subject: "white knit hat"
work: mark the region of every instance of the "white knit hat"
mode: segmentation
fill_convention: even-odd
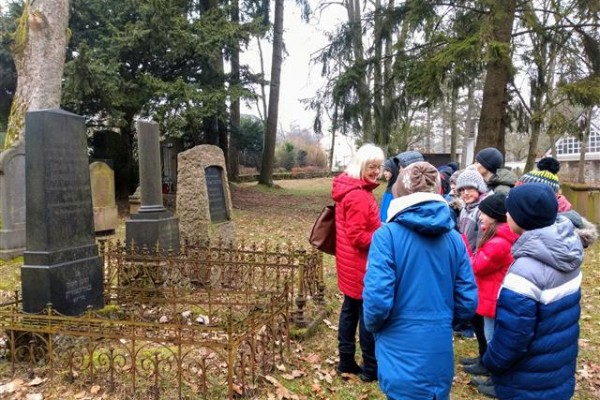
[[[480,193],[484,193],[488,192],[487,186],[483,178],[480,173],[475,170],[467,169],[458,176],[456,183],[456,190],[458,191],[462,188],[471,187],[476,189]]]

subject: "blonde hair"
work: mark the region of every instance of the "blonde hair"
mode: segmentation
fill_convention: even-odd
[[[346,174],[351,177],[357,179],[362,179],[367,168],[368,162],[377,161],[383,163],[385,159],[385,157],[382,149],[372,144],[368,143],[363,145],[359,148],[346,168]]]

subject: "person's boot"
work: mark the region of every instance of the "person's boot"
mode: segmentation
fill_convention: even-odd
[[[463,357],[460,359],[460,363],[463,365],[468,365],[475,364],[480,362],[480,356],[476,356],[478,357]]]
[[[359,375],[364,371],[356,362],[353,355],[349,355],[343,354],[345,355],[340,355],[340,360],[336,369],[336,372],[340,374],[342,373],[346,373]]]
[[[472,376],[470,382],[473,386],[477,387],[481,385],[489,386],[494,384],[493,383],[490,376]]]
[[[491,375],[489,371],[480,363],[482,362],[476,362],[478,363],[463,366],[463,370],[468,373],[474,375],[483,375],[487,376]]]
[[[493,398],[498,398],[496,394],[495,389],[493,384],[489,385],[479,385],[478,387],[478,391],[482,394],[488,397]]]

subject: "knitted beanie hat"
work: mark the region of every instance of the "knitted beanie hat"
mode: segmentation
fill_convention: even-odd
[[[556,159],[552,157],[543,157],[537,164],[537,169],[541,171],[548,171],[554,174],[558,174],[560,170],[560,162]]]
[[[499,168],[501,168],[504,162],[503,156],[498,149],[491,147],[480,150],[476,155],[474,159],[478,162],[485,168],[489,171],[495,174]]]
[[[438,170],[432,165],[426,162],[417,162],[412,164],[411,164],[402,170],[392,190],[394,197],[398,197],[407,195],[418,192],[439,193],[441,183]]]
[[[500,222],[506,222],[506,207],[505,205],[506,195],[501,193],[490,195],[480,202],[479,206],[479,210],[490,217]]]
[[[533,170],[521,176],[518,180],[522,183],[529,183],[534,182],[543,183],[548,185],[552,188],[555,193],[559,191],[560,185],[558,176],[551,172],[546,170]]]
[[[393,185],[396,181],[398,177],[399,169],[395,162],[394,162],[392,158],[390,158],[384,162],[384,167],[383,165],[384,170],[388,170],[391,172],[392,176],[388,182],[387,187],[387,189],[391,189]]]
[[[506,200],[506,208],[511,217],[518,226],[525,230],[532,230],[541,228],[552,225],[556,221],[558,209],[558,203],[555,194],[551,188],[546,184],[534,182],[518,186],[511,189],[508,193]]]
[[[450,179],[450,183],[452,183],[456,184],[458,176],[464,171],[461,170],[457,170],[451,175]]]
[[[401,168],[405,168],[409,165],[416,162],[421,162],[425,161],[421,153],[416,151],[406,151],[399,154],[393,158],[397,165]]]
[[[463,188],[470,187],[474,188],[480,193],[484,193],[488,192],[487,186],[483,178],[480,173],[473,169],[467,169],[458,176],[456,183],[456,190],[458,191]]]

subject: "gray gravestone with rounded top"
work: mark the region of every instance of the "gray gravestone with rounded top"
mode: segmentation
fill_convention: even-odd
[[[218,146],[208,145],[200,145],[178,154],[178,184],[176,209],[180,222],[180,230],[182,235],[193,240],[206,241],[219,237],[227,242],[235,241],[235,228],[232,219],[232,206],[223,151]]]
[[[0,153],[0,259],[7,260],[22,255],[25,248],[25,147],[23,141],[17,141],[14,145]]]
[[[89,306],[99,308],[103,306],[103,273],[94,234],[92,202],[88,162],[85,118],[58,109],[27,112],[25,125],[26,129],[26,247],[24,255],[24,264],[21,269],[23,305],[24,312],[40,312],[50,303],[59,312],[66,315],[79,315]]]
[[[115,198],[115,192],[114,173],[110,166],[104,162],[96,161],[89,165],[92,200],[94,215],[94,224],[95,232],[103,232],[114,231],[118,224],[118,210]]]

